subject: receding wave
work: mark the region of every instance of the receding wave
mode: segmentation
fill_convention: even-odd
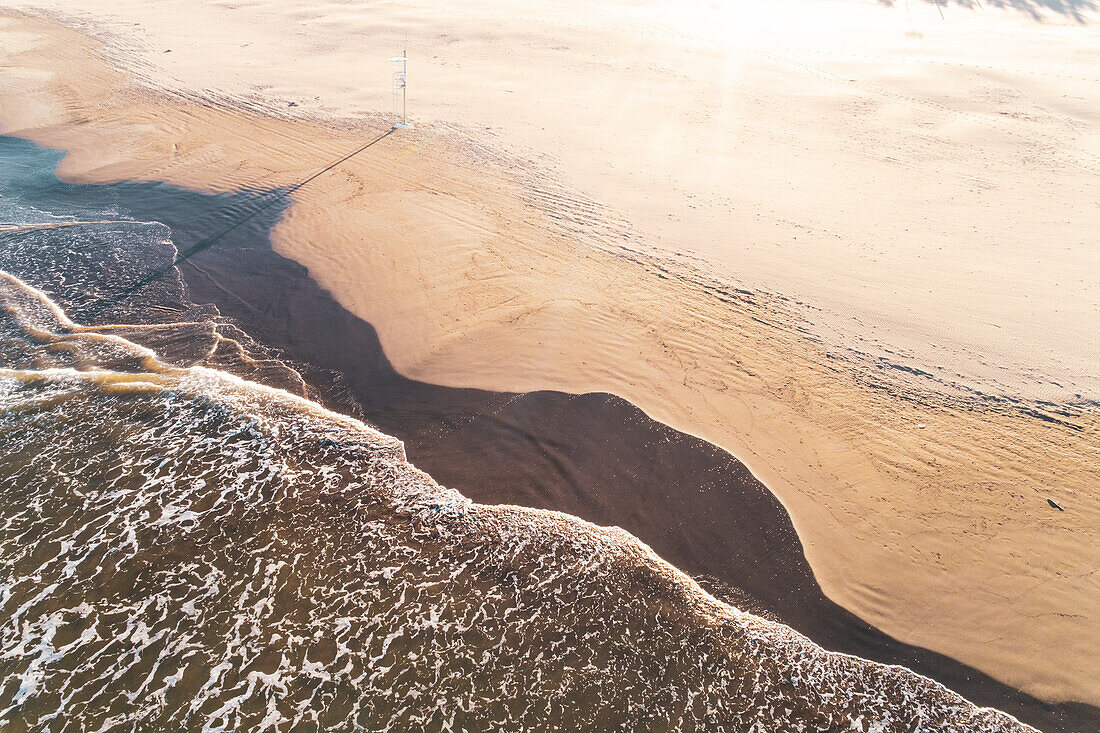
[[[300,397],[203,366],[174,367],[108,328],[79,326],[42,292],[6,272],[0,280],[0,613],[0,726],[14,730],[200,729],[205,730],[705,730],[1005,731],[1025,728],[1001,712],[977,708],[936,683],[906,670],[825,652],[794,631],[719,603],[624,531],[597,527],[560,513],[475,505],[408,464],[400,442]]]

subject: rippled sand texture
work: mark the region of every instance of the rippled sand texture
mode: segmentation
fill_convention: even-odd
[[[170,368],[141,346],[76,325],[42,293],[0,271],[0,566],[5,580],[0,593],[0,725],[11,730],[82,730],[127,727],[242,729],[362,730],[647,729],[749,728],[983,731],[1031,730],[999,712],[976,708],[935,683],[905,670],[824,652],[790,630],[721,605],[627,534],[549,512],[477,506],[407,464],[399,442],[303,399],[204,368]]]
[[[1093,51],[1058,17],[1037,31],[1025,15],[952,13],[975,56],[897,67],[853,53],[822,68],[788,47],[782,55],[721,56],[710,42],[646,20],[639,27],[664,29],[742,96],[714,109],[692,105],[707,96],[679,84],[691,78],[650,35],[638,46],[617,39],[603,10],[549,19],[534,32],[506,13],[493,14],[489,40],[475,48],[416,29],[437,28],[430,13],[337,14],[268,2],[251,15],[196,9],[191,18],[169,3],[155,5],[160,22],[139,13],[149,53],[134,53],[122,25],[104,20],[94,26],[105,46],[46,21],[10,18],[3,28],[2,129],[69,152],[60,175],[82,181],[164,180],[209,191],[292,184],[389,126],[371,115],[386,103],[360,76],[364,56],[389,56],[390,40],[408,26],[423,57],[436,56],[432,105],[418,131],[389,137],[314,185],[301,189],[276,233],[279,252],[300,262],[349,309],[375,326],[391,362],[407,376],[452,386],[613,392],[675,428],[706,438],[745,461],[788,507],[821,587],[831,598],[903,641],[941,651],[1045,699],[1100,702],[1100,683],[1090,668],[1099,651],[1100,578],[1092,557],[1100,539],[1100,440],[1096,432],[1095,249],[1080,248],[1096,230],[1095,119],[1071,97],[1094,87]],[[1006,287],[1024,299],[1046,290],[1074,297],[1040,304],[1034,354],[1020,330],[998,352],[974,324],[1016,321],[1022,310],[972,309]],[[1065,73],[1045,67],[1005,69],[1006,48],[1029,51],[1056,41],[1066,43]],[[676,102],[650,115],[614,89],[633,71],[655,96]],[[596,53],[617,50],[607,68],[560,60],[541,33]],[[201,18],[218,50],[160,41]],[[710,123],[738,145],[719,150],[679,128]],[[522,47],[502,76],[484,76],[489,54]],[[563,110],[552,93],[603,78],[592,101],[575,92]],[[633,136],[585,113],[619,105]],[[1006,370],[969,369],[967,354],[1005,354]],[[481,39],[484,17],[446,19],[447,26]],[[837,11],[902,14],[904,9],[836,2]],[[300,103],[294,118],[270,113],[279,97]],[[1034,265],[1060,245],[1067,248],[1050,272]],[[1019,362],[1033,363],[1062,386],[1040,383]],[[503,121],[491,131],[475,111],[486,106]],[[839,301],[853,278],[861,289],[857,304]],[[357,115],[358,121],[323,123],[324,114]],[[936,324],[951,332],[924,349]],[[918,39],[903,27],[894,40],[904,46]],[[1049,275],[1016,288],[1019,273]],[[814,181],[814,192],[789,187],[791,180]],[[526,126],[508,126],[535,104]],[[630,144],[643,162],[628,171]],[[922,318],[924,300],[944,307]],[[453,68],[459,53],[472,54],[465,68]],[[934,8],[911,8],[922,24]],[[806,255],[793,237],[821,248]]]

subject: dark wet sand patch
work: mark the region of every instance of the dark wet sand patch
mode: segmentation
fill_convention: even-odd
[[[622,399],[607,394],[569,395],[553,391],[517,394],[440,387],[404,379],[389,366],[373,328],[344,309],[310,278],[303,267],[274,253],[258,221],[251,231],[240,231],[192,259],[182,269],[193,300],[212,303],[258,341],[283,351],[288,358],[322,371],[308,375],[330,407],[355,414],[405,443],[409,460],[444,484],[481,503],[507,503],[563,511],[598,524],[619,526],[643,540],[664,558],[725,600],[788,624],[823,647],[890,664],[900,664],[939,681],[978,704],[998,708],[1046,731],[1094,731],[1100,728],[1100,709],[1079,703],[1047,704],[943,655],[898,642],[827,599],[817,585],[783,505],[738,461],[718,448],[656,422]],[[179,228],[173,227],[176,244],[183,244]],[[325,377],[328,370],[341,375],[336,381]]]

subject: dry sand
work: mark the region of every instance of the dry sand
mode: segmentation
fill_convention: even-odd
[[[510,390],[611,391],[679,430],[704,438],[741,458],[789,510],[816,577],[829,597],[900,640],[942,652],[1044,699],[1100,702],[1092,661],[1100,654],[1100,527],[1097,347],[1098,118],[1088,101],[1097,88],[1094,19],[948,7],[942,23],[934,7],[828,1],[706,7],[560,4],[523,14],[491,2],[466,6],[317,3],[273,2],[195,7],[181,2],[84,4],[100,42],[51,21],[12,16],[1,27],[0,122],[2,129],[69,152],[60,173],[78,181],[163,180],[208,191],[291,184],[383,129],[387,66],[363,62],[395,53],[393,39],[410,32],[419,129],[391,137],[302,191],[276,231],[278,251],[298,261],[348,309],[375,326],[389,359],[404,375],[439,384]],[[963,398],[967,389],[1020,400]]]

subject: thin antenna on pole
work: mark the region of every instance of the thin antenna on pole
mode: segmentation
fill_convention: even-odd
[[[394,114],[397,119],[397,95],[399,90],[401,95],[401,109],[399,117],[392,129],[407,129],[413,127],[407,120],[407,93],[406,89],[407,59],[407,31],[402,55],[398,57],[391,57],[390,62],[402,62],[402,71],[394,72],[393,79],[394,103]]]

